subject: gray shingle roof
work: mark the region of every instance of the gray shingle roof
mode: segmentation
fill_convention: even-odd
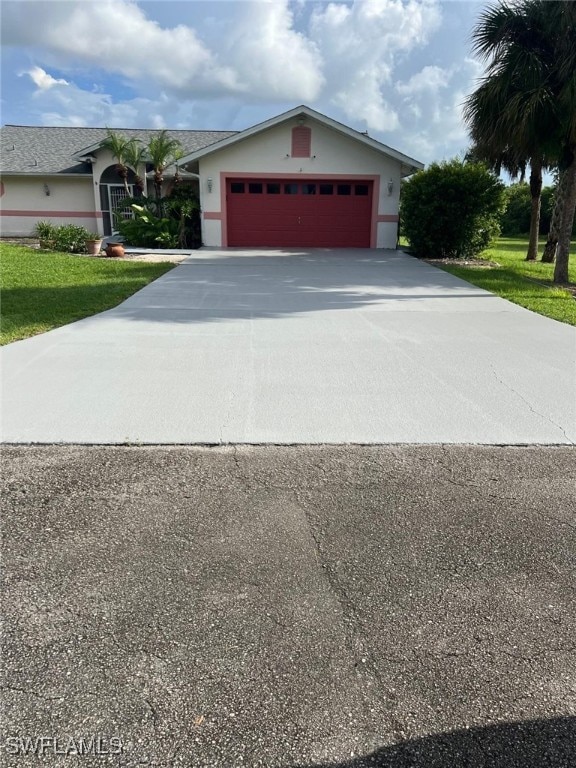
[[[91,174],[91,169],[89,163],[82,163],[75,155],[106,138],[107,128],[21,126],[7,125],[1,128],[0,170],[4,173],[56,174],[60,173]],[[188,154],[236,133],[225,131],[169,130],[170,137],[179,140],[184,150]],[[147,143],[149,137],[158,131],[151,129],[113,129],[116,133],[129,137],[139,138],[143,143]]]

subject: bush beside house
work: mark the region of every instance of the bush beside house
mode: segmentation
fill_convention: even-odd
[[[500,218],[505,206],[505,186],[481,163],[466,163],[458,159],[433,164],[425,170],[417,172],[403,186],[401,204],[401,219],[403,223],[403,231],[410,244],[411,251],[420,258],[471,258],[487,248],[500,231]]]

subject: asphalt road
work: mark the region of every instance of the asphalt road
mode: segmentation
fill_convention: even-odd
[[[468,444],[576,444],[576,329],[528,311],[401,252],[363,249],[322,249],[283,251],[260,249],[203,249],[113,309],[2,349],[2,440],[7,443],[206,444],[445,443]]]
[[[196,448],[51,447],[4,447],[3,500],[4,513],[3,762],[5,766],[186,766],[190,768],[318,768],[385,766],[389,768],[572,768],[576,764],[575,467],[573,447],[508,448],[452,446]],[[54,754],[81,739],[99,739],[100,757]],[[24,754],[25,740],[45,737],[43,759]],[[111,754],[121,741],[122,755]]]

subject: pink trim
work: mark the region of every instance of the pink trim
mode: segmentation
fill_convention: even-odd
[[[101,218],[103,214],[95,212],[63,211],[46,211],[24,210],[8,210],[4,209],[0,211],[0,216],[28,217],[41,218]]]
[[[222,247],[228,247],[227,214],[226,194],[227,190],[227,179],[233,178],[280,179],[328,179],[335,179],[365,181],[373,181],[372,213],[371,220],[370,248],[377,248],[377,234],[378,212],[380,193],[380,175],[336,174],[283,173],[228,172],[220,171],[220,180],[222,235]]]
[[[227,209],[227,177],[232,177],[236,175],[234,173],[230,174],[230,173],[221,172],[220,174],[221,214],[221,235],[222,247],[228,247]],[[237,177],[241,177],[240,173]]]
[[[370,248],[377,248],[377,222],[380,194],[380,176],[376,176],[373,181],[372,200],[371,232],[370,239]]]
[[[203,212],[203,219],[221,220],[222,218],[222,213],[220,212]]]
[[[377,216],[377,221],[380,222],[398,222],[399,220],[399,216],[394,214],[381,214]]]

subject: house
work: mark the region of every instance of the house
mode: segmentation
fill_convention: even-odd
[[[185,182],[197,185],[201,203],[203,243],[209,246],[348,247],[395,248],[397,239],[400,180],[423,168],[423,164],[306,106],[300,106],[241,132],[203,131],[170,131],[170,136],[180,141],[186,155],[179,162]],[[2,159],[0,197],[3,236],[29,236],[38,220],[48,219],[58,224],[73,221],[101,234],[111,234],[113,225],[111,212],[125,193],[111,154],[100,146],[106,135],[106,128],[2,127]],[[119,130],[115,132],[146,142],[152,131],[135,129]],[[173,182],[174,167],[165,174],[167,187]],[[151,172],[146,179],[150,188]]]

